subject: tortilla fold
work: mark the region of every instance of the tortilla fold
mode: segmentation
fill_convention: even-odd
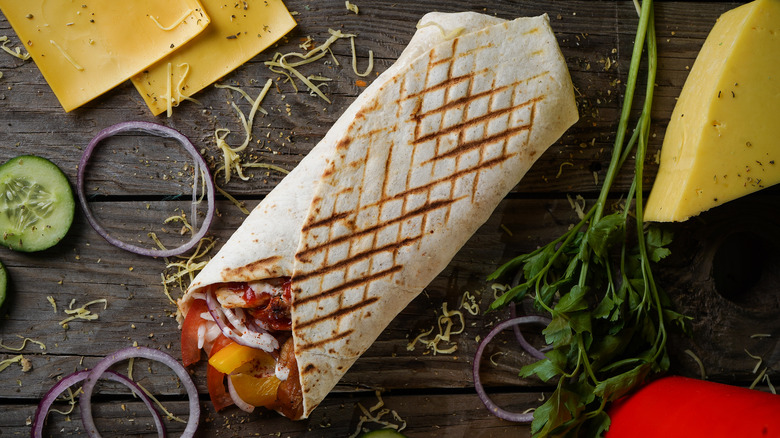
[[[411,42],[394,64],[365,89],[309,154],[255,209],[196,278],[179,304],[181,314],[186,314],[193,294],[213,284],[292,277],[292,331],[303,396],[303,419],[311,413],[364,351],[371,345],[391,320],[435,278],[539,157],[578,119],[571,79],[546,15],[509,21],[475,13],[425,14]]]

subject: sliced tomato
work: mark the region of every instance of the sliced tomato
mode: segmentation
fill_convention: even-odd
[[[225,374],[221,372],[212,366],[208,364],[207,375],[207,386],[210,398],[216,411],[219,411],[230,405],[235,404],[227,391],[225,384]],[[212,357],[223,348],[235,342],[221,334],[215,341],[211,350]]]
[[[203,312],[207,312],[208,310],[205,300],[195,299],[188,312],[182,325],[181,342],[182,364],[186,366],[196,363],[200,360],[201,356],[198,346],[198,330],[200,326],[204,321],[200,316]]]

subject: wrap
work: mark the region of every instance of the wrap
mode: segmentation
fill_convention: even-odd
[[[196,278],[178,304],[184,316],[196,295],[215,285],[290,277],[292,281],[290,313],[295,356],[303,400],[302,419],[308,416],[388,324],[445,266],[543,152],[578,119],[570,76],[546,15],[509,21],[469,12],[452,14],[430,13],[423,16],[411,41],[397,61],[364,90],[299,165],[266,196]]]

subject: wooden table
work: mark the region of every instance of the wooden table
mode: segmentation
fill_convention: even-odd
[[[576,0],[470,2],[466,0],[392,1],[358,1],[359,16],[347,11],[342,0],[288,1],[299,25],[278,47],[262,54],[221,80],[256,95],[269,77],[275,84],[263,105],[270,113],[257,119],[248,158],[290,169],[311,149],[362,89],[351,67],[349,42],[340,41],[332,48],[341,65],[314,63],[304,71],[333,77],[326,90],[333,104],[294,90],[264,66],[274,50],[291,51],[310,35],[317,43],[326,40],[329,28],[356,33],[359,69],[365,68],[368,50],[374,50],[374,71],[381,72],[395,60],[415,30],[415,23],[425,12],[470,10],[508,18],[548,13],[576,86],[581,119],[540,160],[432,284],[396,318],[307,421],[292,422],[269,412],[246,414],[234,407],[215,414],[206,394],[204,365],[192,367],[204,410],[199,436],[347,436],[357,431],[361,408],[375,407],[379,390],[385,407],[398,413],[409,436],[529,436],[529,428],[502,421],[490,415],[474,393],[471,370],[478,339],[508,314],[504,311],[465,317],[465,331],[453,338],[458,350],[449,356],[406,347],[410,339],[433,326],[444,302],[456,308],[465,290],[475,294],[484,311],[494,294],[484,278],[506,259],[551,240],[576,220],[566,196],[581,195],[592,202],[607,168],[635,31],[636,15],[632,2]],[[45,351],[30,342],[20,353],[0,347],[0,361],[21,354],[33,365],[29,372],[14,364],[0,373],[0,437],[28,435],[37,402],[59,377],[90,366],[114,350],[138,343],[180,356],[175,309],[160,284],[166,261],[132,254],[107,244],[88,224],[79,209],[67,238],[51,249],[36,253],[0,252],[11,279],[9,294],[0,319],[0,337],[5,346],[21,346],[23,336],[44,343]],[[747,386],[753,381],[757,355],[773,379],[780,368],[778,264],[778,191],[769,189],[671,227],[677,232],[672,256],[657,269],[661,286],[668,291],[680,311],[693,317],[693,336],[672,338],[673,371],[696,377],[701,373],[690,352],[702,360],[708,379]],[[127,120],[153,121],[178,129],[190,138],[215,167],[221,158],[213,137],[216,128],[229,128],[234,146],[243,140],[241,126],[229,101],[247,109],[237,93],[211,87],[196,96],[201,105],[185,102],[169,118],[152,116],[129,82],[71,113],[64,113],[33,62],[0,54],[0,162],[21,154],[37,154],[55,161],[75,184],[78,161],[86,144],[102,128]],[[186,167],[191,162],[175,144],[127,135],[103,145],[92,161],[87,185],[92,209],[111,230],[126,239],[150,244],[149,232],[154,231],[169,245],[182,241],[179,223],[163,224],[165,218],[189,209]],[[676,99],[698,51],[717,16],[740,3],[675,1],[656,3],[659,62],[650,157],[655,157]],[[511,342],[510,332],[502,334],[489,349],[492,360],[483,362],[483,376],[498,404],[517,411],[535,407],[548,387],[537,381],[517,379],[518,368],[533,361]],[[105,386],[96,400],[95,417],[107,436],[156,436],[144,405],[117,387]],[[137,361],[133,375],[174,413],[186,417],[186,397],[170,372],[159,366]],[[277,171],[254,170],[249,181],[217,179],[222,188],[251,208],[284,177]],[[222,196],[217,201],[218,214],[210,232],[219,248],[246,215]],[[77,411],[70,415],[50,414],[46,431],[55,436],[83,435]],[[67,316],[64,311],[102,298],[108,301],[88,307],[100,319],[59,324]],[[631,172],[620,173],[614,198],[627,191]],[[648,159],[644,189],[649,190],[658,164]],[[0,32],[19,44],[5,18],[0,16]],[[182,423],[165,421],[174,433],[183,429]],[[169,292],[174,298],[182,294],[175,285]]]

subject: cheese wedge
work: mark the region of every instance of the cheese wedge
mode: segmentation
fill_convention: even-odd
[[[209,19],[198,0],[173,0],[93,1],[0,0],[0,7],[65,110],[69,112],[120,84],[185,43],[207,27]]]
[[[649,221],[682,221],[718,205],[780,182],[780,52],[780,0],[757,0],[725,13],[718,20],[704,44],[685,83],[664,138],[660,160],[660,167],[645,209],[645,219]]]
[[[205,10],[212,20],[208,29],[179,50],[132,78],[133,83],[153,113],[157,115],[168,109],[169,105],[176,106],[184,99],[191,96],[241,65],[277,41],[295,27],[296,23],[281,0],[226,2],[214,0],[202,0]]]

